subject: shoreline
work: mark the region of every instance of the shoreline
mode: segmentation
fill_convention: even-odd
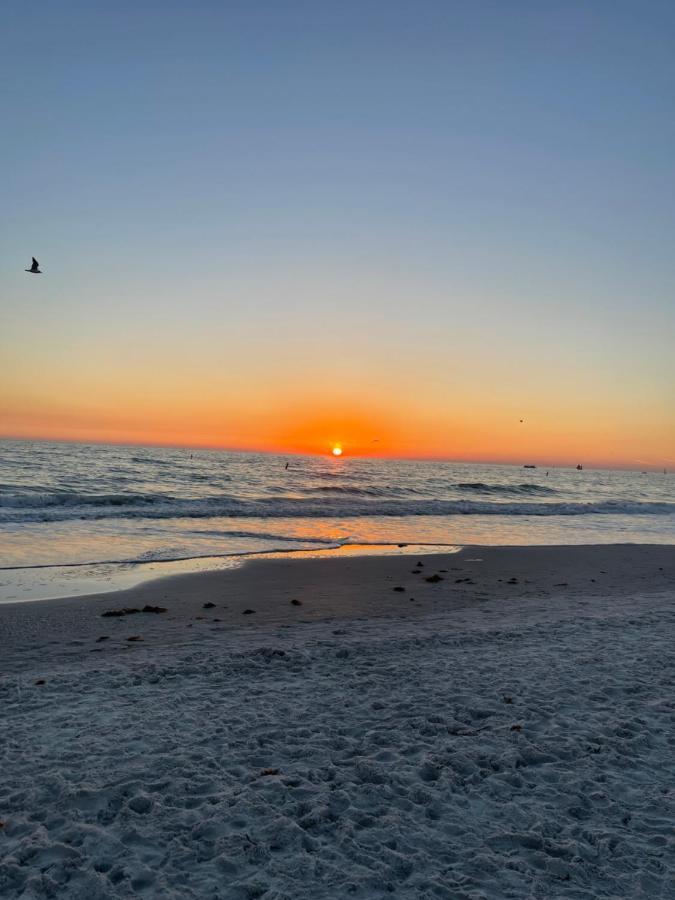
[[[471,545],[443,553],[424,553],[419,546],[389,555],[361,555],[347,551],[333,557],[304,551],[270,558],[252,557],[235,568],[178,574],[146,581],[132,588],[81,596],[0,604],[0,633],[7,667],[27,668],[41,652],[44,665],[79,661],[88,665],[119,656],[144,657],[172,652],[204,635],[209,642],[263,627],[291,629],[323,622],[384,620],[417,621],[458,611],[498,605],[548,609],[562,598],[568,603],[583,604],[610,597],[617,601],[636,593],[647,595],[675,590],[675,548],[662,545],[599,545],[497,547]],[[127,608],[141,610],[146,606],[163,608],[162,613],[139,613],[104,618],[103,612]]]

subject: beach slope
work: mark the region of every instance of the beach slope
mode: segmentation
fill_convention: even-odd
[[[668,547],[472,548],[450,555],[255,562],[238,571],[171,579],[120,595],[0,607],[2,634],[0,832],[0,894],[5,898],[289,898],[523,898],[671,897],[675,880],[674,699],[675,552]],[[161,604],[168,612],[102,617],[104,611]]]

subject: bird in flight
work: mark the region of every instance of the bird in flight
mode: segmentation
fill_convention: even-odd
[[[25,271],[34,274],[42,274],[39,268],[39,264],[35,257],[32,257],[32,265],[30,269],[25,269]]]

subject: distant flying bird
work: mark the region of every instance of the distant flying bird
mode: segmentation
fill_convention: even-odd
[[[34,274],[42,274],[39,268],[39,264],[35,257],[32,257],[32,265],[30,269],[25,269],[25,271]]]

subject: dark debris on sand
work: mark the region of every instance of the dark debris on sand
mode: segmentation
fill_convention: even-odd
[[[103,617],[121,617],[135,614],[146,613],[151,613],[158,614],[166,612],[168,608],[146,604],[142,609],[126,607],[121,609],[104,611],[101,615]]]

